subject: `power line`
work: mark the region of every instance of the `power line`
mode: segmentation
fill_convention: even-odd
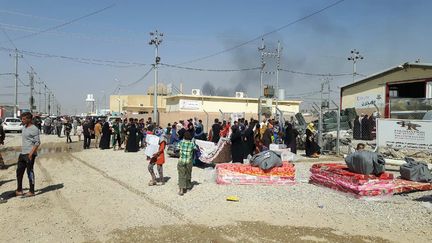
[[[234,46],[209,55],[194,59],[179,64],[177,65],[182,65],[207,59],[233,50],[246,45],[253,42],[257,40],[259,40],[266,36],[270,35],[288,27],[302,21],[320,13],[341,3],[346,0],[339,0],[325,7],[315,11],[307,15],[293,21],[289,23],[271,31],[265,33],[257,37],[242,43]]]
[[[137,41],[137,39],[136,38],[132,39],[116,38],[97,37],[90,35],[82,33],[63,32],[59,31],[50,31],[48,34],[59,36],[71,36],[80,39],[86,39],[92,40],[109,42],[121,44],[129,43],[133,41]],[[36,28],[25,26],[16,25],[5,23],[0,23],[0,24],[3,28],[7,30],[23,32],[30,33],[36,33],[42,30],[40,28]]]
[[[14,39],[14,41],[19,40],[26,38],[32,37],[43,33],[61,28],[67,25],[71,24],[80,20],[102,12],[111,8],[115,6],[117,4],[112,4],[108,6],[90,13],[73,19],[58,25],[53,26],[42,30],[37,32],[26,35],[21,36]]]
[[[18,76],[18,79],[23,86],[28,87],[31,85],[25,84]]]
[[[106,66],[124,68],[139,66],[146,66],[149,64],[134,62],[121,61],[113,60],[108,60],[95,58],[75,57],[45,53],[31,51],[23,50],[18,50],[22,53],[30,56],[42,58],[57,58],[75,62],[80,63],[93,65]],[[3,47],[0,47],[0,51],[13,51],[12,49]]]
[[[32,18],[48,20],[60,22],[64,20],[61,20],[52,18],[37,16],[29,14],[16,11],[4,10],[0,10],[0,13],[4,13],[12,15],[16,15],[24,17],[28,17]]]
[[[334,74],[316,73],[303,72],[297,71],[284,69],[280,69],[280,71],[282,71],[295,74],[310,76],[314,76],[331,77],[347,76],[351,76],[353,74],[347,73]]]
[[[46,17],[34,15],[16,11],[4,10],[0,10],[0,13],[3,13],[13,15],[17,15],[19,16],[32,18],[46,20],[58,22],[63,22],[67,21],[65,19],[61,19]],[[111,26],[107,28],[103,28],[103,30],[110,32],[122,32],[130,34],[138,35],[138,31],[126,30],[128,29],[120,28],[116,28]],[[81,23],[78,23],[78,25],[88,26],[87,22],[85,25]],[[101,29],[100,27],[97,28]]]
[[[143,80],[150,74],[153,69],[153,67],[151,67],[142,77],[135,81],[131,83],[124,85],[119,84],[118,87],[129,87],[133,86],[137,84]],[[116,90],[118,89],[117,87]]]
[[[214,69],[198,68],[188,67],[176,65],[161,63],[162,67],[163,66],[180,69],[196,71],[215,72],[234,72],[247,71],[258,70],[261,68],[259,67],[248,68],[236,69]]]

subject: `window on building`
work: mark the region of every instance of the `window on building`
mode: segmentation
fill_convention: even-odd
[[[389,92],[389,96],[392,98],[398,97],[398,90],[390,90]]]

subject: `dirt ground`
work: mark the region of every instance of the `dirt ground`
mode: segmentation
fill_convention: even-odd
[[[16,186],[15,172],[20,143],[20,134],[7,134],[6,144],[0,148],[8,168],[0,171],[0,195],[9,201],[0,205],[0,242],[192,242],[408,242],[432,242],[432,192],[419,192],[374,200],[355,199],[351,196],[307,183],[311,164],[320,160],[296,163],[297,173],[295,186],[224,186],[215,184],[213,168],[193,168],[194,188],[182,197],[177,195],[176,159],[169,159],[164,166],[164,173],[168,182],[163,186],[148,187],[149,177],[144,152],[126,153],[120,151],[92,149],[83,151],[81,142],[66,144],[65,139],[54,136],[42,136],[42,145],[35,164],[36,186],[36,196],[31,198],[13,197]],[[226,197],[233,195],[240,197],[240,202],[227,202]],[[25,175],[24,186],[28,183]]]

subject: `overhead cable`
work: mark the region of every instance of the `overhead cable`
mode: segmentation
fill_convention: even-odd
[[[147,64],[135,62],[129,62],[123,61],[109,60],[93,58],[75,57],[60,55],[51,54],[38,52],[23,50],[19,50],[21,53],[35,57],[46,58],[57,58],[71,61],[80,63],[96,65],[107,66],[124,68],[126,67],[141,66],[145,66],[149,64]],[[14,51],[13,49],[2,47],[0,47],[0,51]]]
[[[173,68],[188,70],[196,71],[213,72],[236,72],[247,71],[258,70],[262,68],[260,67],[247,68],[237,69],[214,69],[198,68],[188,67],[176,65],[161,63],[160,65]]]
[[[310,76],[316,76],[331,77],[348,76],[352,75],[352,73],[345,73],[335,74],[315,73],[303,72],[291,70],[284,69],[280,69],[278,70],[282,71],[295,74]]]
[[[153,67],[151,67],[142,77],[135,81],[131,83],[124,85],[119,84],[118,87],[129,87],[133,86],[137,84],[143,80],[150,74],[153,69]]]
[[[70,20],[61,24],[56,25],[42,30],[37,32],[28,34],[26,35],[20,36],[14,39],[14,41],[19,40],[26,38],[32,37],[43,33],[61,28],[67,25],[71,24],[80,20],[97,14],[107,10],[115,6],[115,4],[111,4],[111,5],[84,15]]]

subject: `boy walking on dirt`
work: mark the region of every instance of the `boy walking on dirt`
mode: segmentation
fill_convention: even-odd
[[[29,112],[24,112],[21,116],[22,123],[24,124],[24,128],[22,130],[22,150],[20,154],[18,159],[16,175],[17,175],[17,185],[16,196],[22,196],[29,197],[35,195],[35,178],[33,168],[37,154],[37,150],[40,144],[39,130],[36,126],[32,124],[32,114]],[[27,169],[28,180],[29,178],[30,190],[25,194],[23,194],[22,182],[24,173]]]
[[[163,186],[165,183],[163,173],[163,165],[165,161],[164,150],[165,150],[166,142],[166,138],[163,136],[161,136],[160,139],[158,152],[156,152],[150,160],[148,167],[149,172],[152,178],[150,182],[149,181],[149,186],[152,186],[157,185],[157,181],[156,176],[154,172],[154,165],[157,165],[157,168],[159,176],[159,181]]]
[[[192,171],[193,163],[193,151],[195,147],[195,143],[192,140],[192,136],[189,131],[186,131],[184,135],[184,139],[179,143],[180,155],[177,166],[178,174],[178,182],[179,190],[178,195],[183,196],[186,191],[192,189],[191,175]]]

